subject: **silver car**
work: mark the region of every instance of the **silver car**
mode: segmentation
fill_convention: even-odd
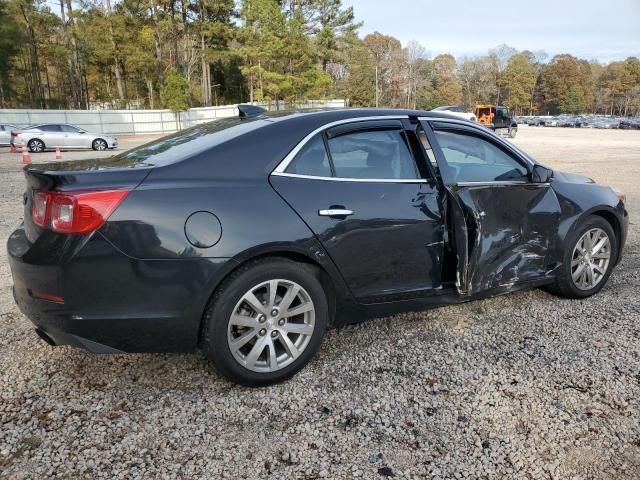
[[[476,116],[470,112],[463,106],[451,105],[453,106],[444,106],[436,107],[430,111],[436,112],[440,112],[459,117],[469,121],[476,122]]]
[[[40,152],[58,147],[62,149],[91,149],[101,151],[108,149],[114,149],[118,147],[118,142],[115,136],[102,133],[91,133],[79,127],[66,124],[41,124],[16,131],[17,135],[13,137],[12,143],[18,146],[26,145],[31,152]]]
[[[16,126],[11,124],[0,123],[0,145],[5,146],[10,145],[11,141],[11,132],[20,129]]]

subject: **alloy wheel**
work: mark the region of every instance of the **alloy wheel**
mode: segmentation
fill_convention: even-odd
[[[95,150],[99,151],[103,151],[106,150],[107,146],[106,142],[103,140],[99,139],[94,142],[94,146]]]
[[[282,369],[296,360],[308,346],[314,332],[315,318],[315,308],[310,295],[302,286],[292,281],[281,279],[273,279],[255,286],[244,294],[236,305],[228,323],[227,343],[235,360],[247,369],[257,372],[272,372]]]
[[[605,231],[599,228],[592,228],[583,234],[578,241],[573,251],[571,263],[571,274],[574,285],[581,290],[591,290],[602,281],[608,269],[611,258],[611,243],[609,237]]]
[[[32,140],[29,145],[30,149],[33,153],[39,153],[43,151],[44,149],[44,145],[41,141],[37,140]]]

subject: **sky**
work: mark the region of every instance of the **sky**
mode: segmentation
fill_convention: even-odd
[[[457,57],[483,55],[491,48],[501,44],[506,44],[520,50],[543,50],[551,56],[560,53],[569,53],[581,58],[598,60],[604,62],[624,59],[630,56],[640,57],[640,0],[443,0],[343,0],[344,6],[353,6],[356,19],[364,23],[360,31],[361,37],[375,31],[398,38],[404,46],[409,40],[415,40],[422,44],[432,56],[442,53],[450,53]]]

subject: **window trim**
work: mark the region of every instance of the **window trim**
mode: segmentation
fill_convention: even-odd
[[[303,138],[272,171],[270,175],[277,176],[315,180],[360,183],[408,183],[417,184],[428,183],[431,181],[425,178],[405,179],[373,178],[357,178],[330,176],[330,177],[309,175],[285,172],[286,170],[300,152],[315,136],[319,134],[323,137],[328,156],[331,160],[331,153],[328,147],[327,130],[337,126],[355,123],[383,120],[409,120],[409,115],[386,115],[380,116],[357,117],[331,122],[315,129]],[[417,173],[420,175],[420,171],[417,164],[417,160],[410,144],[407,145],[415,165]],[[332,174],[335,175],[335,173],[332,160],[330,161]],[[406,132],[404,128],[399,128],[404,132],[406,137]]]
[[[400,120],[409,118],[409,115],[389,115],[387,116],[379,116],[357,117],[330,122],[319,127],[312,131],[303,138],[284,158],[272,171],[270,175],[291,176],[301,176],[298,174],[287,174],[286,171],[289,165],[295,158],[302,148],[316,135],[336,126],[351,123],[356,123],[364,121],[379,120],[389,120],[396,119]],[[336,179],[341,177],[325,177],[328,178]],[[312,176],[306,176],[308,177],[317,178]],[[316,177],[319,178],[326,178],[324,177]]]
[[[344,182],[378,183],[429,183],[429,180],[420,178],[410,179],[395,179],[373,178],[360,178],[338,177],[328,177],[299,174],[283,172],[274,172],[270,175],[277,176],[317,180],[331,181]]]

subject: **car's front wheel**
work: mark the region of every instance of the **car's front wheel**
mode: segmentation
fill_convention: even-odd
[[[508,134],[510,138],[515,138],[517,134],[517,128],[515,127],[510,127],[508,131]]]
[[[617,255],[617,243],[614,231],[609,222],[599,216],[591,216],[580,226],[568,240],[563,263],[554,285],[549,288],[554,293],[569,298],[586,298],[600,291],[606,283],[614,266]]]
[[[231,380],[247,386],[262,386],[277,383],[288,379],[305,366],[319,347],[328,323],[328,306],[327,299],[315,267],[282,258],[272,258],[254,262],[235,271],[231,276],[213,296],[204,314],[203,339],[202,346],[205,353],[220,373]]]

